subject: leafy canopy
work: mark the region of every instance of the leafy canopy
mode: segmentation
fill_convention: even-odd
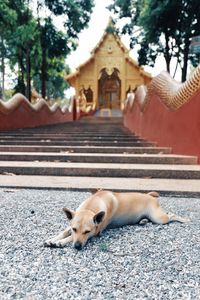
[[[125,1],[121,0],[114,0],[113,4],[109,6],[109,9],[113,11],[117,18],[123,18],[128,21],[122,29],[121,34],[130,34],[130,47],[133,48],[136,44],[140,44],[139,57],[139,63],[143,65],[148,64],[152,66],[154,65],[157,55],[162,54],[165,58],[167,69],[170,73],[170,65],[172,57],[176,58],[178,64],[180,64],[182,71],[182,80],[184,81],[186,77],[188,60],[195,62],[194,55],[190,53],[190,46],[191,38],[200,34],[200,9],[199,0],[129,0]]]
[[[16,90],[28,95],[30,94],[31,83],[37,84],[38,92],[42,92],[42,96],[49,95],[54,96],[58,95],[58,89],[60,89],[60,95],[63,95],[64,89],[68,86],[64,80],[64,71],[68,68],[65,63],[66,56],[77,47],[77,41],[79,32],[87,26],[94,4],[94,0],[87,0],[83,1],[77,0],[37,0],[37,2],[31,0],[5,0],[0,2],[0,57],[1,61],[8,62],[13,72],[16,72],[17,79],[16,86]],[[61,16],[64,21],[64,27],[62,31],[55,26],[54,22],[55,16]],[[37,4],[37,12],[32,10],[36,2]],[[5,68],[1,67],[0,71],[5,73]],[[49,88],[51,92],[46,91]]]

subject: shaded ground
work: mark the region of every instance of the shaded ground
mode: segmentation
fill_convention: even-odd
[[[61,191],[35,190],[20,190],[0,189],[0,234],[1,238],[0,257],[0,299],[29,299],[33,300],[48,299],[154,299],[168,300],[173,299],[200,299],[200,199],[178,198],[161,198],[160,202],[167,210],[191,218],[192,222],[187,224],[172,223],[164,226],[149,224],[142,226],[129,226],[104,232],[101,237],[90,241],[84,250],[78,252],[70,246],[62,249],[43,248],[43,241],[55,234],[66,226],[67,221],[62,213],[62,206],[74,208],[87,197],[88,193]]]

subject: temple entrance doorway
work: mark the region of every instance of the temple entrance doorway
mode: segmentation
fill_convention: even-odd
[[[100,77],[98,81],[98,100],[99,108],[102,109],[111,109],[109,110],[116,109],[120,109],[120,105],[121,85],[121,81],[119,77],[119,72],[115,67],[111,75],[108,74],[106,68],[105,68],[101,70]]]

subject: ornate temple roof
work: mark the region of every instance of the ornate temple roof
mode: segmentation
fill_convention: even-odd
[[[145,71],[137,62],[137,61],[132,58],[131,58],[129,54],[130,50],[125,47],[127,46],[124,45],[116,31],[114,23],[112,19],[113,18],[109,18],[109,21],[104,33],[101,38],[97,44],[90,53],[91,54],[89,58],[83,63],[79,65],[76,69],[76,71],[70,74],[65,77],[66,80],[69,80],[79,75],[81,69],[91,62],[94,58],[96,53],[101,47],[103,43],[109,34],[112,34],[114,37],[117,43],[122,50],[125,54],[125,56],[126,60],[132,64],[132,65],[138,69],[139,69],[141,75],[148,77],[150,79],[152,78],[151,74]]]

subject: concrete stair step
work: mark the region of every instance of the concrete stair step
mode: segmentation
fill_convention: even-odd
[[[38,141],[34,140],[20,140],[16,139],[11,141],[9,140],[2,140],[4,139],[0,140],[0,145],[49,145],[55,145],[60,146],[65,145],[67,146],[72,145],[82,145],[101,146],[115,146],[113,145],[122,146],[142,147],[149,146],[154,146],[157,144],[152,142],[138,141],[120,141],[116,140],[112,141],[107,141],[103,140],[95,141],[89,140],[91,139],[80,141],[81,140],[73,141],[74,140],[68,141],[61,141],[41,140]]]
[[[167,147],[134,147],[112,146],[49,146],[41,145],[43,146],[33,145],[8,145],[4,144],[6,145],[0,145],[0,151],[13,152],[29,152],[27,151],[34,152],[54,152],[67,153],[71,152],[78,153],[84,152],[82,153],[122,153],[143,154],[167,154],[171,153],[171,148]]]
[[[24,141],[46,141],[59,142],[66,141],[64,142],[73,141],[88,141],[88,140],[93,142],[97,141],[97,142],[102,141],[106,141],[112,142],[116,141],[121,142],[139,142],[137,141],[145,142],[145,140],[137,137],[127,136],[114,137],[112,136],[76,136],[78,135],[70,136],[72,135],[66,136],[51,135],[29,136],[24,136],[24,137],[15,135],[17,136],[8,136],[0,137],[0,142],[5,142],[16,141],[16,140],[21,142]]]
[[[132,178],[92,177],[80,177],[58,176],[34,176],[20,175],[16,176],[0,175],[0,187],[8,191],[13,188],[58,189],[78,190],[83,191],[91,191],[91,189],[104,189],[116,191],[135,191],[144,192],[155,191],[159,192],[163,194],[178,195],[198,197],[200,196],[200,180],[180,179],[160,179],[154,178],[150,179],[140,178]]]
[[[148,164],[120,164],[88,163],[72,163],[56,162],[36,162],[2,161],[0,164],[0,174],[12,173],[22,175],[39,175],[62,176],[81,176],[104,177],[117,177],[150,178],[168,178],[191,179],[200,179],[200,165],[170,165]]]
[[[112,117],[106,116],[88,116],[81,118],[79,122],[82,123],[86,123],[88,124],[89,122],[96,123],[111,123],[109,124],[117,123],[121,124],[123,122],[123,118],[118,116],[117,117],[115,116],[110,116]]]
[[[42,135],[46,134],[53,135],[57,134],[60,135],[94,135],[109,136],[107,135],[116,136],[124,136],[122,135],[136,136],[138,136],[133,133],[127,131],[123,129],[124,130],[117,129],[116,131],[114,128],[109,130],[105,128],[103,129],[105,130],[93,130],[90,128],[84,127],[80,129],[68,128],[64,130],[39,130],[38,131],[36,127],[34,131],[33,130],[21,131],[22,130],[14,131],[7,131],[1,132],[1,135],[8,135],[15,134],[23,136],[21,135]]]
[[[76,122],[76,125],[75,123],[71,124],[63,124],[63,127],[61,124],[57,126],[56,125],[50,126],[33,128],[19,129],[12,131],[13,132],[24,134],[25,133],[29,134],[32,133],[39,133],[41,134],[46,133],[50,134],[57,133],[62,133],[66,134],[71,132],[78,133],[79,132],[84,134],[89,132],[92,133],[100,133],[104,134],[111,133],[117,134],[121,133],[122,134],[126,133],[129,134],[133,134],[127,129],[121,125],[101,124],[81,124]],[[11,133],[11,131],[6,130],[8,131],[4,131],[1,133]]]
[[[122,134],[104,133],[100,133],[102,134],[87,132],[89,133],[83,133],[79,134],[75,132],[65,133],[20,133],[16,132],[14,133],[9,132],[7,133],[0,133],[0,139],[5,139],[10,138],[8,139],[15,138],[61,138],[75,137],[82,138],[97,138],[101,137],[102,139],[105,138],[113,139],[116,138],[127,139],[125,138],[134,139],[142,139],[138,136],[133,134]]]
[[[197,164],[197,157],[193,156],[173,155],[174,154],[169,155],[159,154],[131,154],[123,153],[125,154],[107,153],[102,154],[98,153],[55,153],[51,152],[47,153],[41,152],[0,152],[0,161],[44,161],[55,162],[53,161],[62,162],[74,162],[97,163],[120,163],[143,164],[189,164],[194,165],[192,164]]]

